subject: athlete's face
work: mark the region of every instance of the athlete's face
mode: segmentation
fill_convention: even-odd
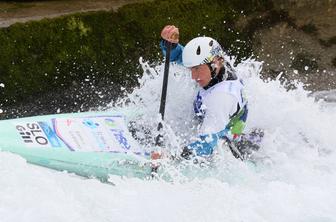
[[[209,68],[207,64],[203,64],[191,68],[192,75],[192,79],[196,81],[201,87],[204,87],[208,85],[211,80],[211,73]]]

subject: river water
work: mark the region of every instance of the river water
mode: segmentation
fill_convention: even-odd
[[[39,222],[102,221],[228,221],[281,222],[285,221],[324,222],[336,221],[336,157],[335,153],[336,141],[336,106],[332,103],[317,101],[303,87],[300,83],[295,83],[298,89],[289,91],[284,88],[279,80],[266,81],[259,78],[261,63],[249,59],[238,65],[239,76],[244,79],[249,103],[249,115],[246,131],[256,128],[264,129],[265,134],[259,153],[269,158],[255,165],[240,161],[232,157],[227,150],[218,151],[219,158],[216,171],[209,171],[206,176],[185,179],[177,173],[176,179],[170,182],[159,180],[152,181],[111,176],[111,180],[115,185],[105,184],[95,179],[86,179],[64,172],[59,172],[28,164],[21,158],[10,153],[0,152],[0,222],[29,221]],[[174,151],[189,138],[193,136],[192,101],[197,88],[195,84],[190,78],[190,73],[183,68],[173,65],[170,73],[166,111],[167,147]],[[140,87],[120,101],[119,107],[101,107],[101,109],[119,109],[121,113],[125,110],[130,109],[143,114],[139,121],[151,128],[157,123],[160,94],[161,90],[163,65],[151,69],[146,63],[141,63],[145,70],[144,75],[140,81]]]

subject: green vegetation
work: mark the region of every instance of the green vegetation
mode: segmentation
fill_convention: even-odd
[[[78,86],[87,79],[91,81],[109,80],[129,88],[134,87],[137,83],[138,75],[142,73],[139,69],[138,60],[140,56],[152,62],[156,62],[161,59],[159,46],[160,32],[165,24],[176,24],[180,29],[181,44],[184,44],[197,35],[206,35],[214,37],[223,45],[225,49],[241,58],[251,55],[251,45],[249,44],[250,32],[239,34],[235,28],[235,22],[242,16],[259,11],[269,10],[272,6],[269,0],[239,0],[235,1],[215,0],[211,1],[199,0],[158,0],[153,2],[140,3],[124,6],[116,12],[98,12],[82,13],[34,22],[13,25],[7,28],[0,29],[0,83],[4,83],[5,87],[0,89],[0,103],[4,108],[8,105],[19,104],[25,100],[27,96],[39,96],[51,91],[60,90]]]

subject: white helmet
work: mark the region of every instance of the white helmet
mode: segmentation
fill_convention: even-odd
[[[186,67],[192,67],[203,64],[210,63],[211,63],[216,56],[223,57],[224,57],[224,52],[218,42],[212,38],[208,37],[197,37],[188,42],[183,51],[182,55],[183,65]]]

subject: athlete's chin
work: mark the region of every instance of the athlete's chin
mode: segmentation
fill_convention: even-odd
[[[202,81],[198,81],[198,83],[200,87],[204,87],[208,85],[208,82]]]

